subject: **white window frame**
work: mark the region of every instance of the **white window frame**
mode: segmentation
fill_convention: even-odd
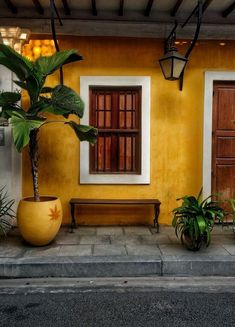
[[[149,76],[80,76],[80,95],[85,104],[85,111],[80,123],[89,125],[89,86],[142,86],[141,107],[141,174],[89,174],[89,146],[88,142],[80,142],[80,184],[150,184],[150,98],[150,85],[151,80]]]

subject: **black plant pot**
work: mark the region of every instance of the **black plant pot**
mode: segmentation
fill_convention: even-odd
[[[181,241],[185,246],[188,250],[195,251],[201,250],[200,249],[205,242],[205,238],[204,235],[201,235],[196,238],[196,237],[192,239],[188,232],[181,234]]]

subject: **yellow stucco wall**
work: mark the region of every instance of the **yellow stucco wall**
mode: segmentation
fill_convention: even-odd
[[[151,185],[79,185],[79,143],[70,128],[60,124],[51,124],[41,129],[40,138],[40,194],[57,195],[61,198],[64,210],[64,223],[69,223],[69,201],[71,197],[96,198],[157,198],[162,202],[160,218],[160,223],[171,224],[171,211],[177,205],[176,198],[191,193],[196,194],[202,186],[202,161],[204,74],[205,70],[226,70],[230,71],[235,69],[235,42],[227,42],[225,46],[220,46],[218,41],[205,41],[196,46],[191,56],[186,71],[183,92],[179,91],[177,82],[169,82],[164,80],[157,61],[162,55],[162,41],[151,39],[78,37],[68,37],[60,40],[61,49],[76,48],[83,56],[85,61],[65,66],[65,83],[79,92],[79,82],[80,76],[94,75],[99,76],[121,75],[132,76],[138,75],[151,77]],[[82,224],[147,224],[152,222],[152,208],[138,208],[138,210],[129,210],[125,208],[110,208],[106,207],[81,208],[77,214],[77,221]],[[32,194],[31,178],[27,153],[25,150],[23,157],[23,196]],[[54,84],[58,83],[58,75],[51,77],[49,82]],[[181,46],[178,50],[184,53],[185,49]]]

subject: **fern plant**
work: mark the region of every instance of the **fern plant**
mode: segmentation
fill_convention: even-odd
[[[215,195],[211,195],[204,200],[202,200],[202,189],[197,197],[191,196],[185,196],[176,200],[182,200],[182,204],[178,207],[173,210],[173,219],[172,224],[175,229],[176,235],[181,241],[181,243],[187,247],[190,250],[196,251],[200,249],[203,244],[208,247],[211,241],[211,232],[213,228],[215,220],[223,221],[225,213],[223,209],[219,205],[219,201],[212,200],[212,198],[215,198]]]
[[[15,201],[9,198],[4,186],[0,188],[0,235],[6,235],[9,230],[10,230],[12,226],[12,222],[15,217],[15,213],[12,207]]]

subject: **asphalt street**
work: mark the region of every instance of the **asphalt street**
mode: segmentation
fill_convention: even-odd
[[[31,288],[30,292],[23,289],[19,292],[14,292],[12,288],[8,295],[5,289],[0,295],[0,327],[24,327],[28,326],[39,327],[46,327],[53,326],[62,327],[82,326],[86,327],[91,326],[129,326],[133,327],[144,326],[156,326],[167,327],[165,326],[210,327],[235,326],[235,292],[225,292],[216,290],[210,291],[205,287],[204,292],[200,287],[198,293],[195,288],[190,291],[191,288],[180,286],[180,289],[161,290],[150,287],[104,287],[81,287],[68,289],[59,287],[49,290],[35,289]]]

